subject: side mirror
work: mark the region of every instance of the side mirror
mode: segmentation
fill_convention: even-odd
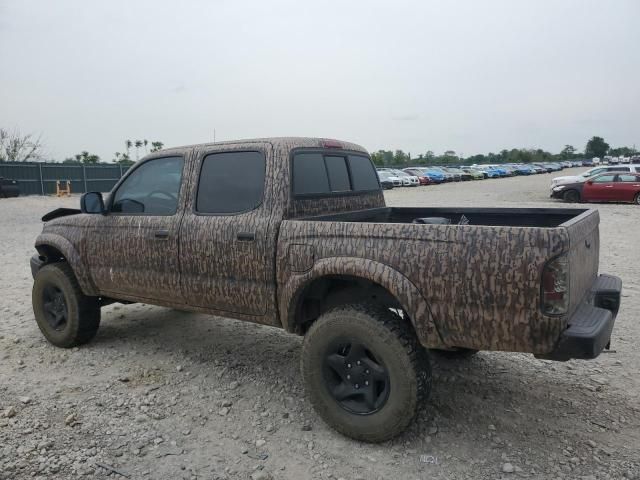
[[[105,207],[103,198],[101,192],[89,192],[82,195],[80,200],[81,208],[82,213],[95,214],[105,214]]]
[[[593,184],[593,181],[592,180],[588,180],[586,183],[586,184],[591,185]]]

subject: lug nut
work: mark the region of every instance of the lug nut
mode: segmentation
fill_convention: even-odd
[[[365,386],[368,386],[369,384],[369,382],[367,381],[365,381]]]
[[[361,362],[359,360],[355,363],[357,363],[357,365],[361,365]]]
[[[350,375],[346,375],[348,376],[345,378],[350,379],[351,378]]]
[[[370,372],[368,369],[364,371],[366,372],[365,373],[368,375]]]
[[[347,364],[347,368],[351,368],[353,366],[350,364],[351,363]]]
[[[355,388],[358,389],[359,389],[359,384],[355,384]]]

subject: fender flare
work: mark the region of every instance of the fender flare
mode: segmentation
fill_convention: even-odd
[[[92,296],[99,295],[88,270],[79,253],[70,241],[64,237],[56,234],[44,233],[37,237],[35,244],[36,249],[40,252],[39,247],[52,247],[60,251],[72,269],[75,275],[81,289],[85,295]]]
[[[286,282],[280,286],[279,307],[282,324],[285,330],[291,332],[295,331],[295,317],[298,303],[305,289],[314,281],[322,277],[334,275],[343,276],[358,277],[375,283],[386,289],[390,294],[394,296],[409,316],[420,343],[427,348],[446,348],[436,327],[427,301],[418,289],[408,278],[388,265],[371,260],[353,257],[335,257],[318,260],[309,271],[302,274],[290,276]]]

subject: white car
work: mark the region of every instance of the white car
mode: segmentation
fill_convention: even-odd
[[[382,170],[382,169],[377,172],[380,179],[383,179],[388,180],[392,182],[394,187],[398,187],[403,186],[403,183],[401,179],[390,171],[391,170]]]
[[[390,171],[394,175],[398,177],[402,180],[403,186],[412,186],[416,187],[420,185],[419,178],[406,172],[399,170],[394,170]]]
[[[586,180],[596,174],[609,171],[622,172],[631,172],[640,173],[640,165],[611,165],[609,166],[600,166],[592,168],[576,176],[566,176],[556,177],[552,179],[552,188],[559,185],[581,182]]]

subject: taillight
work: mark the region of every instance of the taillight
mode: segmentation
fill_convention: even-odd
[[[339,149],[343,148],[343,144],[337,140],[325,139],[322,142],[323,147],[326,148],[330,148]]]
[[[542,296],[542,308],[544,313],[550,315],[559,315],[567,313],[569,304],[568,265],[568,261],[566,256],[561,256],[547,263],[543,270],[541,286]]]

